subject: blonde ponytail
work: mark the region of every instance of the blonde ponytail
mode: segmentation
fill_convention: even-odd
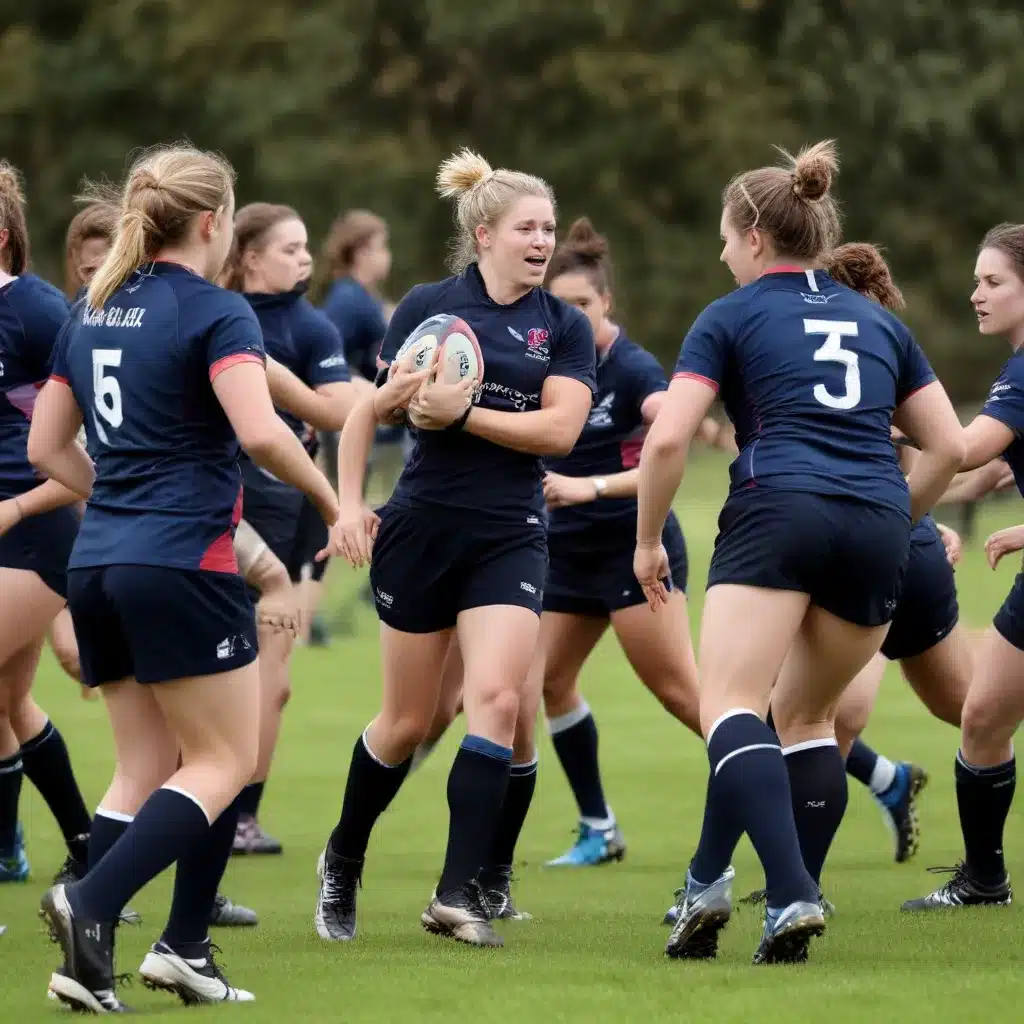
[[[230,164],[218,154],[202,151],[188,145],[158,147],[143,154],[132,167],[122,190],[111,190],[103,186],[88,186],[84,201],[112,202],[119,210],[116,230],[110,251],[88,287],[88,306],[98,311],[139,267],[154,258],[163,247],[179,243],[186,237],[193,218],[201,212],[218,210],[227,206],[230,200],[235,176]]]

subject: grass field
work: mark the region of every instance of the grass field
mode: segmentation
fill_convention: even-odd
[[[360,936],[349,946],[324,945],[312,931],[316,858],[337,815],[352,743],[378,705],[375,617],[359,605],[354,636],[337,638],[327,650],[300,650],[295,661],[294,694],[263,812],[266,828],[285,842],[284,857],[232,861],[224,888],[232,897],[260,910],[258,930],[216,933],[230,979],[256,992],[256,1004],[204,1011],[260,1022],[557,1021],[753,1021],[765,1012],[793,1022],[961,1022],[1018,1020],[1024,954],[1018,909],[910,917],[898,912],[902,899],[921,895],[941,881],[924,870],[930,865],[951,865],[962,855],[951,779],[957,733],[930,719],[892,670],[865,738],[890,756],[916,760],[932,773],[924,798],[922,852],[907,866],[892,863],[889,835],[868,793],[852,782],[849,811],[826,870],[825,889],[839,909],[806,967],[751,967],[760,927],[756,912],[742,907],[725,933],[719,960],[709,965],[672,962],[662,954],[666,932],[659,923],[697,840],[706,779],[704,747],[666,716],[634,678],[614,642],[606,640],[585,671],[583,686],[600,725],[605,784],[630,846],[624,863],[572,873],[543,870],[540,863],[567,848],[576,819],[571,797],[546,737],[542,742],[539,790],[521,844],[517,901],[537,919],[504,927],[505,950],[473,950],[427,936],[418,923],[441,864],[446,830],[445,778],[462,729],[456,728],[400,795],[372,839],[360,905]],[[45,1000],[46,981],[58,961],[35,916],[41,891],[64,855],[48,812],[26,782],[22,811],[35,875],[27,886],[0,886],[0,921],[9,926],[0,943],[0,1021],[50,1020],[60,1012]],[[47,654],[36,695],[66,734],[89,802],[96,803],[112,771],[109,732],[100,702],[84,703]],[[695,462],[681,492],[679,509],[690,548],[694,623],[726,479],[724,461],[706,455]],[[991,574],[980,548],[990,531],[1023,517],[1017,500],[987,507],[958,576],[964,620],[984,627],[1011,585],[1014,559]],[[161,929],[169,897],[170,877],[161,878],[133,901],[146,922],[120,931],[118,969],[132,972]],[[153,1020],[169,1020],[191,1011],[136,984],[122,995]],[[736,857],[738,895],[763,884],[760,870],[745,840]],[[1024,828],[1015,809],[1006,835],[1010,866],[1024,882]],[[337,606],[357,591],[362,578],[335,564],[329,604]]]

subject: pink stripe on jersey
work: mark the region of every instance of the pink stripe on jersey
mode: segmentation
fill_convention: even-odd
[[[209,378],[211,382],[223,371],[241,363],[253,362],[265,365],[265,360],[255,353],[242,352],[244,353],[234,353],[218,360],[212,364],[209,370]]]
[[[41,384],[31,383],[14,387],[4,393],[11,405],[20,411],[28,421],[31,421],[35,404]]]
[[[673,374],[673,380],[681,378],[692,379],[704,384],[717,393],[719,389],[718,383],[702,375],[686,371],[680,371]]]

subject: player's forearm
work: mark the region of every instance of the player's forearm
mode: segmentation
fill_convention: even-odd
[[[48,477],[49,481],[74,495],[69,500],[56,502],[51,508],[70,503],[79,498],[88,498],[91,494],[95,476],[94,466],[87,453],[76,440],[63,447],[49,452],[37,452],[33,461],[34,467]],[[51,490],[42,495],[44,501],[54,500],[63,492]],[[45,507],[38,510],[45,511]]]
[[[323,395],[310,388],[282,364],[267,358],[267,381],[270,394],[275,406],[288,412],[319,430],[339,430],[358,396],[357,388],[347,389],[341,394]]]
[[[621,498],[628,498],[635,497],[638,491],[639,471],[637,467],[617,473],[601,477],[605,482],[605,487],[601,493],[595,495],[598,499]],[[588,479],[593,479],[600,475],[596,474]]]
[[[23,517],[38,515],[65,506],[72,505],[81,500],[82,495],[64,485],[55,479],[50,479],[17,497],[17,502]]]
[[[361,503],[366,471],[377,423],[374,396],[365,399],[358,404],[347,419],[340,436],[337,455],[338,477],[338,501]]]
[[[463,428],[467,432],[511,450],[543,457],[563,457],[569,454],[575,445],[584,424],[575,416],[555,406],[530,412],[512,413],[473,406]]]
[[[319,510],[324,521],[333,525],[338,513],[337,500],[330,484],[313,462],[297,437],[279,417],[273,417],[265,434],[256,439],[250,439],[245,449],[255,463],[272,474],[278,479],[300,490],[307,495]]]
[[[682,479],[686,462],[688,446],[676,443],[662,445],[644,446],[638,470],[637,496],[638,502],[637,545],[648,546],[660,543],[663,530],[673,499]]]
[[[911,519],[916,523],[923,515],[927,514],[942,497],[956,474],[960,464],[959,453],[941,450],[933,451],[925,450],[921,452],[908,478],[911,500]]]

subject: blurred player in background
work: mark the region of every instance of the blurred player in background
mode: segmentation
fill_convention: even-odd
[[[227,287],[244,293],[259,321],[267,354],[295,374],[303,383],[336,405],[340,422],[354,403],[356,394],[336,327],[305,298],[312,268],[305,225],[295,210],[282,204],[254,203],[241,208],[235,216],[235,242],[222,278]],[[243,456],[244,508],[246,519],[284,565],[299,592],[308,618],[310,593],[303,591],[305,577],[319,583],[327,564],[314,558],[327,542],[327,531],[315,507],[299,489],[279,480],[251,460]],[[261,637],[261,677],[264,689],[259,763],[256,776],[243,795],[234,852],[238,854],[280,854],[281,844],[262,830],[257,815],[277,741],[282,714],[291,692],[289,665],[293,645],[291,636],[281,633]],[[284,418],[314,456],[318,435],[298,418],[284,412]]]
[[[85,872],[91,822],[60,732],[31,698],[30,692],[47,632],[64,606],[67,594],[66,569],[79,521],[71,506],[80,496],[55,481],[42,478],[29,463],[26,447],[37,395],[48,375],[55,341],[68,313],[68,302],[58,290],[29,272],[29,240],[24,214],[24,199],[18,174],[8,163],[0,163],[0,882],[24,881],[30,872],[17,812],[22,781],[26,775],[40,792],[56,819],[69,852],[61,876]]]

